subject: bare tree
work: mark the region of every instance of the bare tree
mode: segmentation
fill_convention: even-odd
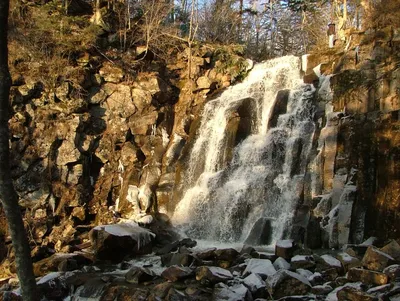
[[[0,3],[0,197],[5,211],[12,240],[15,251],[16,264],[18,277],[20,282],[23,299],[27,301],[34,301],[39,300],[39,296],[37,292],[30,254],[30,249],[22,218],[18,201],[18,197],[15,191],[10,174],[9,133],[8,123],[9,117],[9,95],[11,83],[11,79],[8,67],[8,51],[7,40],[9,0],[2,0]]]

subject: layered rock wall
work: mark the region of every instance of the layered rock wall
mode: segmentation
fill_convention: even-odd
[[[373,235],[383,239],[399,237],[400,221],[398,213],[400,208],[399,189],[399,139],[398,134],[400,105],[399,100],[399,57],[400,38],[398,29],[387,28],[383,30],[354,33],[348,51],[342,51],[338,47],[331,53],[308,55],[305,81],[315,80],[314,84],[319,86],[320,110],[318,118],[321,126],[316,156],[310,167],[312,178],[312,194],[314,201],[312,216],[318,220],[321,226],[323,247],[337,247],[349,243],[361,243],[365,236]],[[333,73],[333,75],[318,78],[315,69],[320,70],[325,74]],[[309,234],[311,246],[315,243]]]
[[[25,74],[15,74],[11,95],[12,116],[10,122],[12,159],[11,172],[24,214],[31,241],[38,245],[47,246],[58,251],[68,251],[72,245],[80,243],[87,235],[87,230],[95,225],[113,222],[117,216],[139,218],[138,214],[148,212],[166,212],[175,180],[175,165],[188,138],[192,122],[198,115],[208,95],[228,86],[245,73],[249,63],[229,49],[202,46],[191,49],[183,48],[172,55],[169,62],[147,58],[131,58],[131,64],[128,68],[117,60],[106,59],[99,54],[85,53],[72,62],[64,76],[54,75],[54,86],[44,84],[41,78],[31,77],[29,71]],[[1,224],[0,234],[6,234],[6,226]]]

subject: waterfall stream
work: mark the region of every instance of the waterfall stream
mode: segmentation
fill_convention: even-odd
[[[181,199],[175,209],[172,219],[173,223],[193,238],[229,242],[244,241],[258,219],[265,217],[272,221],[271,242],[288,235],[295,207],[300,199],[315,127],[313,120],[314,112],[312,104],[314,93],[312,86],[303,84],[300,75],[300,58],[289,56],[257,64],[243,82],[229,88],[217,98],[207,102],[202,113],[200,125],[190,151],[184,173],[182,186],[186,188]]]

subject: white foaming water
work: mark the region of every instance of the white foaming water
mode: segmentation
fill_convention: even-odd
[[[201,239],[229,242],[244,241],[255,222],[262,217],[272,218],[273,222],[273,241],[281,238],[288,229],[303,178],[306,169],[308,154],[311,148],[311,142],[314,131],[313,114],[311,103],[314,91],[310,86],[302,84],[299,68],[301,59],[293,56],[275,59],[255,66],[245,81],[228,89],[217,98],[210,101],[205,105],[199,129],[191,151],[185,176],[187,189],[175,210],[172,220],[174,224],[183,228],[189,236]],[[231,161],[227,162],[227,127],[232,114],[238,114],[241,118],[239,110],[244,106],[251,116],[251,131],[245,139],[233,148]],[[271,115],[279,90],[290,89],[286,113],[279,116],[275,126],[269,130]]]

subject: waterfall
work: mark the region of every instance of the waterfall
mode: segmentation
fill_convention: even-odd
[[[228,242],[243,241],[247,236],[255,222],[261,217],[267,217],[273,221],[272,240],[280,239],[287,232],[293,217],[294,208],[301,197],[304,176],[307,168],[307,159],[311,149],[312,139],[315,130],[312,104],[314,90],[311,86],[303,84],[300,75],[300,58],[289,56],[268,61],[256,65],[243,82],[229,88],[217,98],[208,101],[205,105],[195,139],[191,146],[181,186],[186,188],[181,199],[175,209],[172,220],[176,226],[182,227],[188,235],[195,238]]]

